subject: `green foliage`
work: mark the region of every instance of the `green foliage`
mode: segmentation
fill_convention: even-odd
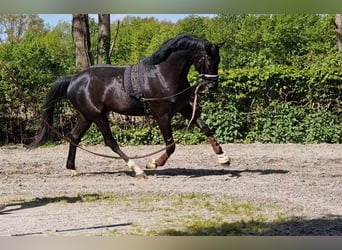
[[[247,141],[259,141],[265,143],[286,143],[290,142],[297,143],[320,143],[324,142],[329,143],[337,143],[341,142],[342,136],[342,128],[338,116],[326,110],[316,111],[310,108],[305,108],[279,103],[274,106],[262,110],[254,115],[251,124],[251,128],[246,138]]]
[[[303,142],[306,143],[319,143],[323,142],[332,143],[342,143],[342,126],[340,118],[336,115],[329,111],[319,111],[317,112],[311,112],[304,118],[303,125],[305,129],[305,136]]]
[[[114,65],[125,65],[132,64],[136,63],[143,58],[152,54],[164,41],[173,37],[177,34],[170,23],[164,22],[159,23],[156,19],[152,18],[127,17],[120,23],[119,30],[119,34],[117,38],[115,46],[113,55],[111,60]],[[117,27],[113,27],[111,31],[116,32]]]
[[[237,108],[233,104],[225,103],[206,102],[203,106],[203,112],[202,117],[205,123],[214,131],[216,135],[216,139],[222,142],[228,143],[229,142],[235,142],[242,141],[243,137],[243,118]]]
[[[142,145],[157,144],[161,143],[161,139],[159,131],[156,127],[152,128],[147,125],[139,127],[133,127],[130,129],[121,128],[117,126],[112,127],[112,130],[120,144],[131,145]]]
[[[177,29],[179,29],[179,33],[186,33],[191,34],[198,37],[205,37],[206,35],[207,26],[206,22],[207,18],[201,17],[194,15],[190,15],[190,16],[185,18],[177,23]]]
[[[321,106],[332,106],[335,110],[341,112],[340,107],[342,88],[340,81],[342,74],[339,65],[335,65],[328,68],[322,67],[300,69],[292,66],[272,66],[261,68],[252,68],[232,69],[221,73],[221,86],[229,95],[229,99],[248,110],[253,106],[261,106],[266,107],[270,105],[275,101],[281,101],[295,103],[298,105]]]
[[[243,123],[239,126],[244,129],[242,134],[247,136],[243,139],[247,141],[256,141],[278,143],[296,142],[297,143],[317,143],[321,142],[336,143],[341,142],[341,100],[342,86],[340,81],[342,72],[338,63],[328,68],[323,66],[314,68],[309,68],[299,69],[293,66],[272,66],[261,68],[252,68],[232,69],[221,74],[222,80],[221,93],[216,95],[216,99],[223,100],[228,99],[236,106],[240,115],[244,117]]]
[[[71,37],[65,26],[61,25],[49,32],[42,30],[35,32],[27,32],[21,40],[0,44],[0,59],[6,67],[0,68],[0,117],[2,121],[0,127],[0,143],[10,141],[22,142],[32,135],[37,128],[34,126],[39,124],[38,118],[41,111],[41,106],[44,101],[46,91],[56,79],[73,71],[73,58],[69,57],[74,54],[72,44]],[[11,134],[12,137],[6,138],[6,134]],[[18,140],[18,136],[22,137]]]
[[[261,110],[260,113],[256,114],[255,118],[253,119],[251,128],[247,136],[247,141],[257,141],[269,143],[300,142],[303,137],[303,131],[302,122],[304,117],[304,113],[298,107],[285,105],[286,104],[279,104],[274,107],[266,109]]]
[[[191,127],[188,129],[184,129],[186,128],[175,130],[173,134],[174,134],[175,142],[176,140],[177,144],[188,145],[193,145],[205,142],[207,141],[206,137],[203,135],[197,127]]]
[[[342,58],[337,48],[332,15],[301,14],[253,15],[219,14],[214,19],[192,15],[175,23],[160,21],[153,18],[126,17],[120,24],[111,60],[113,65],[127,65],[135,63],[144,57],[151,55],[165,41],[180,33],[188,33],[205,38],[215,43],[227,42],[221,49],[220,82],[219,89],[208,94],[201,93],[202,118],[215,132],[215,136],[220,143],[258,141],[262,142],[283,143],[291,142],[300,143],[342,143],[341,127],[342,123]],[[37,128],[38,120],[45,94],[53,82],[60,77],[74,72],[74,49],[71,35],[70,24],[63,23],[51,30],[47,29],[32,15],[32,22],[20,37],[0,44],[0,60],[5,63],[17,80],[13,81],[4,69],[0,69],[0,142],[18,142],[33,135]],[[151,127],[142,119],[134,122],[114,119],[112,130],[118,141],[123,144],[153,144],[164,143],[156,124],[152,122]],[[201,134],[198,128],[192,127],[186,131],[187,123],[177,115],[172,122],[175,139],[185,144],[194,144],[206,141],[205,136]],[[60,114],[64,114],[69,109],[67,117],[55,119],[66,134],[74,121],[73,114],[68,106],[61,106]],[[102,143],[102,137],[95,127],[91,127],[84,139],[85,143]],[[96,54],[97,32],[97,25],[95,20],[91,18],[90,23],[92,47],[92,52]],[[191,69],[188,79],[193,86],[198,80],[198,73]],[[112,23],[112,38],[117,30],[116,23]],[[22,16],[17,16],[18,21],[22,22]]]
[[[112,122],[111,130],[119,144],[124,145],[142,145],[157,144],[162,143],[162,138],[159,131],[158,127],[154,124],[148,125],[143,120],[131,122],[132,121],[122,121],[118,119],[114,119]],[[95,125],[92,125],[83,138],[83,143],[88,144],[94,144],[103,143],[103,138],[101,134]]]
[[[44,31],[44,27],[43,20],[36,14],[0,14],[0,42],[4,41],[11,42],[18,41],[22,39],[27,33],[32,32],[39,33]]]

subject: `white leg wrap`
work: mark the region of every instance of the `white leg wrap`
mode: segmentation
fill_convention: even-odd
[[[223,152],[222,154],[218,154],[217,156],[218,158],[218,162],[221,164],[230,164],[230,158]]]
[[[133,160],[129,160],[127,163],[128,166],[130,170],[134,171],[136,175],[140,175],[145,173],[144,172]]]
[[[146,168],[149,169],[156,169],[157,168],[156,161],[155,159],[152,159],[146,164]]]

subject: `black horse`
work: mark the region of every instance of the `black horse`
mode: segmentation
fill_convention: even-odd
[[[144,116],[148,108],[150,115],[156,120],[166,144],[166,151],[156,160],[151,161],[146,167],[153,168],[164,165],[169,157],[175,150],[175,145],[172,133],[171,120],[175,113],[179,113],[187,119],[192,119],[192,108],[189,102],[192,92],[187,77],[190,68],[192,64],[199,73],[202,80],[208,89],[217,88],[218,82],[218,68],[220,60],[219,51],[220,45],[213,44],[204,39],[200,39],[189,35],[183,34],[167,41],[152,55],[142,60],[137,64],[129,66],[121,66],[99,65],[90,67],[75,75],[63,77],[55,82],[47,95],[42,116],[41,130],[29,147],[34,148],[43,144],[47,141],[52,130],[48,124],[53,124],[53,114],[56,102],[68,98],[79,114],[78,121],[68,136],[71,141],[66,165],[67,169],[75,170],[75,164],[76,146],[94,121],[104,137],[105,144],[109,147],[123,159],[136,176],[146,176],[143,170],[138,166],[126,154],[122,152],[112,134],[107,116],[110,111],[126,115],[137,116]],[[220,163],[229,163],[229,159],[215,140],[212,133],[208,127],[199,117],[198,111],[193,120],[207,137],[214,151],[217,155]]]

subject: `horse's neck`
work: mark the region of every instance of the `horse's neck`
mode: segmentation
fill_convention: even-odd
[[[183,52],[176,52],[170,55],[168,59],[164,62],[164,67],[166,67],[170,73],[170,71],[172,71],[176,74],[181,74],[185,76],[186,77],[188,73],[193,62],[193,53],[192,53],[185,51]]]

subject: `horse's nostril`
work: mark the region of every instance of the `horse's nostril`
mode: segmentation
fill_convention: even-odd
[[[218,87],[218,83],[215,81],[209,81],[206,83],[207,89],[212,90],[219,88]]]

